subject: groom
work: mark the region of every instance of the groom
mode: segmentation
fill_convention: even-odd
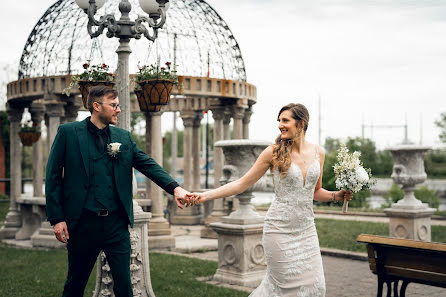
[[[118,116],[121,110],[116,90],[105,86],[96,86],[91,89],[88,98],[88,107],[92,116],[80,122],[74,122],[61,125],[53,143],[47,164],[45,185],[47,218],[53,226],[56,239],[67,244],[68,256],[68,273],[63,292],[64,297],[72,296],[81,297],[99,252],[103,250],[106,255],[114,281],[114,292],[116,297],[126,297],[133,296],[130,275],[130,245],[128,225],[133,226],[132,181],[132,166],[140,171],[167,192],[174,195],[178,207],[182,208],[180,201],[188,192],[183,189],[151,158],[139,149],[127,131],[110,125],[116,125]]]

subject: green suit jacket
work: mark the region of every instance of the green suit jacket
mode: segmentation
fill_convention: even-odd
[[[83,121],[64,124],[59,127],[58,132],[52,145],[47,165],[45,186],[47,218],[49,221],[56,220],[64,220],[70,229],[73,229],[79,220],[87,195],[89,180],[89,169],[87,122]],[[174,181],[167,172],[152,159],[137,147],[128,131],[110,125],[110,136],[111,142],[122,143],[117,158],[109,158],[113,164],[114,178],[119,198],[128,217],[129,223],[133,228],[132,178],[132,166],[164,189]]]

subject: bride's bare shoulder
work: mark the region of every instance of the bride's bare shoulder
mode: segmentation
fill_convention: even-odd
[[[319,154],[319,156],[323,158],[324,156],[325,158],[325,149],[321,146],[317,144],[309,143],[310,147]]]

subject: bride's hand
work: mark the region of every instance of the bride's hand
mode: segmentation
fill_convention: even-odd
[[[353,193],[350,191],[346,191],[348,190],[341,189],[335,193],[335,200],[338,201],[345,201],[343,200],[351,201],[353,197]]]
[[[188,206],[195,205],[205,202],[206,200],[203,196],[202,194],[198,193],[189,193],[191,194],[187,194],[186,196],[188,200]]]

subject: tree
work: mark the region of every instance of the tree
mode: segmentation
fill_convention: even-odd
[[[446,143],[446,112],[444,112],[440,115],[440,119],[435,122],[436,126],[440,128],[440,132],[439,137],[442,142]]]

